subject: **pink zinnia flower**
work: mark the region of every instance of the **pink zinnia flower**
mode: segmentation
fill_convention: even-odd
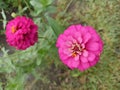
[[[38,38],[38,28],[36,24],[33,23],[35,22],[31,21],[33,20],[24,16],[17,16],[17,17],[10,21],[8,23],[6,27],[6,37],[8,44],[18,49],[19,50],[24,50],[31,46],[32,45],[33,45],[37,42]]]
[[[90,26],[73,25],[72,25],[66,29],[63,34],[59,34],[61,35],[59,36],[57,41],[56,48],[57,46],[59,50],[59,54],[60,58],[64,64],[68,66],[68,67],[72,69],[77,68],[81,71],[83,71],[95,65],[99,60],[99,58],[103,48],[103,43],[100,37],[97,33],[95,29],[94,29]]]

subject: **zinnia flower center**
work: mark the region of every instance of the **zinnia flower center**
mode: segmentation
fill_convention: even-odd
[[[18,29],[14,26],[12,26],[11,29],[12,33],[15,33],[17,30]]]
[[[72,52],[72,56],[75,57],[79,54],[81,54],[81,53],[84,49],[80,44],[76,43],[74,44],[73,44],[71,48]]]

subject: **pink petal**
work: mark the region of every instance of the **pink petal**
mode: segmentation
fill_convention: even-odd
[[[57,41],[56,46],[56,47],[60,47],[64,45],[66,39],[65,35],[61,34],[60,35]]]
[[[87,33],[85,32],[89,32],[87,31],[89,30],[84,27],[80,25],[77,25],[75,26],[77,31],[81,32],[81,35],[85,35]]]
[[[73,54],[69,51],[68,47],[67,49],[64,49],[62,50],[64,54],[69,55],[67,56],[71,56]]]
[[[82,65],[80,63],[78,67],[78,68],[80,71],[84,71],[84,69]]]
[[[56,45],[56,47],[61,47],[64,43],[65,42],[61,39],[59,39]]]
[[[85,26],[91,34],[96,34],[97,33],[95,29],[93,27],[89,26]]]
[[[94,61],[90,62],[91,67],[92,66],[97,65],[95,64],[99,61],[99,57],[97,56],[96,56]]]
[[[91,51],[95,51],[99,50],[99,44],[96,42],[89,42],[88,44],[87,42],[86,49]]]
[[[68,58],[69,57],[71,57],[63,53],[63,50],[60,48],[58,52],[59,52],[60,59],[64,60]]]
[[[96,65],[97,61],[93,60],[95,61],[90,62],[90,66],[92,66]]]
[[[72,43],[71,41],[67,41],[66,43],[65,41],[65,45],[68,47],[71,47]]]
[[[79,64],[79,60],[77,61],[76,62],[73,58],[69,58],[71,59],[68,59],[67,65],[72,69],[77,68]]]
[[[82,38],[81,37],[77,37],[79,38],[77,39],[79,43],[82,43]]]
[[[61,60],[66,60],[70,57],[65,55],[66,54],[63,54],[59,55]]]
[[[75,25],[76,30],[77,30],[79,33],[82,28],[82,26],[80,25]]]
[[[94,29],[90,26],[81,26],[80,24],[78,25],[72,25],[65,30],[63,34],[58,37],[57,43],[56,47],[57,46],[59,50],[59,55],[62,62],[66,65],[72,69],[77,68],[81,71],[83,71],[89,68],[97,63],[99,59],[101,51],[102,51],[103,47],[102,41],[100,37],[95,30],[96,29]],[[81,46],[83,51],[79,52],[81,51],[77,51],[75,52],[79,54],[75,57],[72,57],[72,53],[75,46],[76,44],[79,48],[79,43]],[[8,37],[10,37],[9,35]]]
[[[76,39],[71,36],[68,36],[67,39],[73,43],[77,43]]]
[[[85,70],[89,68],[90,66],[90,64],[88,63],[81,63],[83,67]]]
[[[103,43],[102,40],[99,40],[100,49],[98,50],[102,51],[103,47]]]
[[[83,44],[81,44],[82,48],[85,48],[85,44],[81,43]]]
[[[76,32],[75,25],[72,25],[68,27],[64,32],[64,33],[66,36],[70,34],[73,34],[73,32]]]
[[[91,34],[92,36],[92,40],[95,41],[99,41],[99,37],[96,31],[93,27],[89,26],[86,26],[86,27]]]
[[[86,50],[83,51],[83,56],[86,57],[88,57],[88,51]]]
[[[95,54],[91,53],[89,53],[88,60],[90,61],[94,61],[95,59]]]
[[[75,58],[74,56],[75,61],[78,61],[79,60],[79,56],[78,54]]]
[[[74,34],[74,38],[80,43],[82,43],[83,40],[82,39],[81,33],[77,31],[76,33],[72,33]]]
[[[88,62],[87,58],[81,55],[80,60],[84,63]]]
[[[87,41],[91,38],[91,34],[89,33],[85,33],[87,34],[83,35],[83,41],[84,43],[89,42]]]

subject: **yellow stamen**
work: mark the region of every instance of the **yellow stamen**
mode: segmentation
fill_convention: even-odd
[[[72,54],[73,57],[76,57],[77,55],[74,51]]]
[[[17,30],[15,26],[12,26],[11,29],[12,33],[15,33]]]

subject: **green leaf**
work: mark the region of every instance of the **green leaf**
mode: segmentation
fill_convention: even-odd
[[[77,77],[81,75],[82,73],[81,74],[79,70],[73,70],[75,71],[71,71],[71,75],[74,77]]]
[[[45,7],[51,4],[52,4],[53,0],[40,0],[41,4]]]
[[[42,9],[43,6],[40,2],[40,0],[30,0],[30,4],[36,9],[38,10]]]
[[[8,81],[10,82],[7,83],[6,90],[24,90],[24,86],[25,82],[26,74],[23,73],[22,70],[21,71],[18,67],[17,69],[19,71],[16,72],[16,76],[13,77],[15,78],[9,77],[8,76]]]
[[[2,12],[1,12],[3,19],[3,28],[5,29],[7,22],[5,13],[3,9],[2,8]]]
[[[0,57],[0,72],[5,72],[9,73],[13,71],[14,69],[15,71],[15,66],[13,64],[11,60],[8,56],[10,56],[8,54],[8,50],[5,50],[4,46],[1,50],[2,50],[4,59],[1,59]]]
[[[43,61],[39,58],[37,58],[36,64],[39,66],[41,63]]]
[[[9,6],[2,0],[0,0],[0,7],[1,9],[5,9]]]
[[[19,11],[18,15],[23,14],[28,8],[29,7],[24,7],[23,9]]]
[[[40,42],[39,44],[40,46],[40,50],[42,48],[46,49],[45,50],[50,48],[51,44],[53,41],[53,40],[55,37],[54,38],[55,35],[51,27],[47,25],[45,25],[46,29],[46,31],[45,31],[42,33],[43,32],[39,33],[40,39],[39,37]]]
[[[9,50],[5,50],[5,47],[3,47],[4,48],[1,48],[2,53],[3,51],[3,57],[9,56],[8,55]]]
[[[64,27],[60,25],[57,21],[52,18],[48,16],[46,16],[48,22],[54,32],[57,37],[59,36],[60,33],[61,35],[62,31],[63,33]]]
[[[46,8],[46,12],[49,13],[55,13],[56,11],[56,7],[54,6],[49,6]]]
[[[7,58],[3,60],[0,59],[0,72],[2,72],[9,73],[14,71],[15,70],[15,66],[12,64],[11,59]]]

